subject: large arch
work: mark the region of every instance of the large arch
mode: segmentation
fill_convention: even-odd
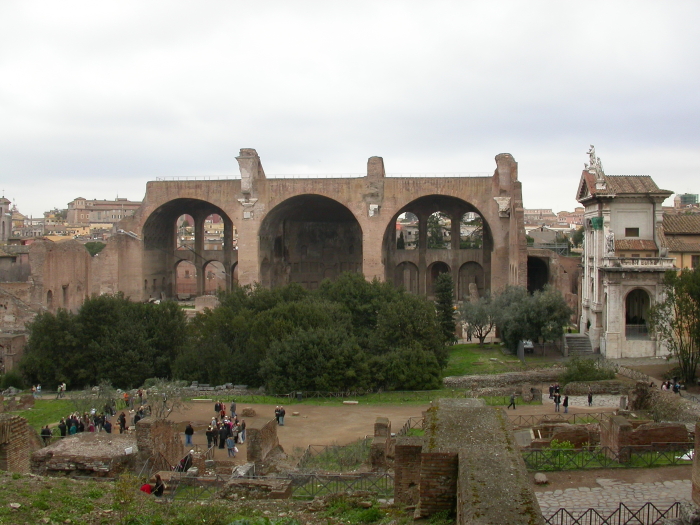
[[[151,297],[171,297],[178,294],[177,285],[177,270],[179,261],[189,261],[195,268],[196,281],[192,295],[203,295],[206,291],[206,274],[203,267],[209,262],[217,261],[225,268],[232,268],[237,260],[237,252],[234,248],[233,236],[234,226],[229,216],[219,207],[204,200],[189,198],[177,198],[163,204],[147,217],[142,230],[144,251],[144,299]],[[218,216],[223,224],[223,240],[220,246],[213,246],[209,239],[212,233],[206,229],[212,215]],[[178,229],[182,227],[181,216],[190,216],[194,222],[193,229],[193,242],[183,243]],[[230,289],[232,280],[230,272],[225,272],[225,288]]]
[[[280,203],[265,216],[259,231],[259,242],[260,277],[263,285],[273,287],[295,282],[309,289],[315,289],[324,278],[333,279],[343,272],[361,272],[363,259],[362,232],[360,224],[349,209],[337,201],[317,194],[305,194],[292,197]]]
[[[404,263],[410,263],[417,269],[418,293],[425,295],[432,295],[432,276],[429,269],[435,262],[442,262],[447,265],[455,283],[455,298],[461,301],[463,293],[460,287],[460,272],[466,263],[475,263],[481,270],[478,279],[481,283],[480,294],[484,294],[491,289],[491,263],[494,244],[490,226],[483,213],[471,203],[459,198],[445,195],[434,194],[420,197],[406,204],[397,211],[386,226],[383,242],[383,255],[386,271],[385,279],[397,283],[396,269]],[[397,248],[397,219],[410,213],[417,218],[417,232],[416,249],[409,250]],[[477,247],[465,247],[462,238],[464,226],[462,222],[468,217],[479,217],[483,226],[482,241]],[[435,243],[429,243],[430,227],[436,228],[435,219],[439,214],[444,248],[435,247]],[[401,222],[398,228],[406,228]],[[432,222],[429,226],[432,215]]]

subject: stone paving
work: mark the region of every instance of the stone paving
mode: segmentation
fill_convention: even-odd
[[[618,408],[620,405],[620,395],[593,395],[592,407],[611,407]],[[569,396],[569,407],[588,407],[587,396]],[[543,397],[542,401],[544,406],[549,403],[552,407],[552,411],[554,411],[554,405],[553,400],[549,399],[548,393],[543,393]],[[560,406],[560,411],[564,413],[564,408]],[[563,401],[564,396],[562,396]]]
[[[617,508],[621,502],[631,508],[640,507],[647,502],[651,502],[658,506],[669,506],[676,501],[691,501],[691,480],[679,480],[649,483],[624,483],[616,480],[599,478],[596,481],[599,486],[594,488],[586,487],[570,488],[563,490],[536,492],[538,501],[544,515],[549,516],[560,508],[566,508],[569,512],[591,508],[595,508],[600,512],[607,511],[611,512]]]

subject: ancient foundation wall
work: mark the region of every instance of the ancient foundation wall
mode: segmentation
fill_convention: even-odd
[[[246,430],[247,456],[247,461],[258,463],[264,461],[269,452],[279,446],[279,440],[277,434],[277,423],[273,418],[260,429],[248,427]]]
[[[569,383],[562,388],[562,394],[572,396],[586,396],[590,390],[594,395],[623,395],[628,393],[630,389],[634,387],[633,383],[615,380],[606,380],[604,381],[580,382],[573,382]]]
[[[443,381],[445,388],[459,388],[468,389],[491,388],[505,387],[511,385],[518,385],[524,383],[557,382],[565,369],[558,367],[551,367],[551,368],[521,372],[511,372],[499,374],[487,375],[453,376],[444,378]]]
[[[614,416],[600,423],[601,435],[600,445],[609,448],[611,455],[616,455],[621,463],[629,460],[630,451],[624,447],[641,446],[650,446],[654,444],[677,443],[683,443],[688,441],[690,437],[685,425],[677,423],[646,423],[638,426],[634,425],[622,416]]]
[[[138,421],[136,425],[136,440],[140,455],[146,458],[151,457],[159,453],[167,460],[170,465],[175,465],[185,454],[184,447],[175,423],[162,419],[148,417]]]
[[[41,445],[35,431],[28,425],[27,420],[21,417],[4,414],[0,414],[0,470],[22,473],[30,473],[30,458],[32,453],[41,447]]]
[[[423,441],[422,437],[398,437],[395,447],[394,484],[394,498],[396,503],[407,505],[416,505],[419,500],[419,492],[421,472],[421,453],[423,445]]]
[[[420,503],[416,513],[422,517],[427,517],[442,511],[452,513],[456,507],[458,478],[458,454],[454,452],[439,452],[429,453],[423,452],[421,456],[420,471]]]

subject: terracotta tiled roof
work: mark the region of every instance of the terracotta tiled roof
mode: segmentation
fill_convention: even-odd
[[[652,240],[636,239],[625,239],[621,240],[615,240],[615,250],[622,250],[626,251],[630,250],[641,251],[656,251],[657,249],[656,243]]]
[[[666,244],[670,252],[681,253],[690,253],[688,252],[700,253],[700,242],[689,242],[671,237],[666,238]]]
[[[605,175],[605,179],[607,183],[607,193],[621,194],[640,193],[655,193],[661,191],[651,177],[647,175]]]
[[[700,235],[700,215],[670,215],[664,214],[663,221],[663,227],[666,234],[691,234]]]

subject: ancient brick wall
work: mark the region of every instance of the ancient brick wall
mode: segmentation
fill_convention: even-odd
[[[0,414],[0,470],[13,472],[26,473],[30,472],[30,455],[41,446],[35,431],[28,424],[25,418],[17,416],[12,416],[5,414]]]
[[[440,511],[453,512],[456,506],[458,475],[458,454],[450,452],[423,452],[421,456],[420,475],[420,505],[416,513],[423,517],[430,516]]]
[[[685,425],[673,423],[646,423],[636,427],[625,418],[621,416],[614,416],[600,423],[601,433],[601,446],[610,448],[611,456],[618,455],[620,463],[629,461],[630,451],[624,447],[637,446],[647,446],[657,443],[661,444],[668,443],[680,443],[687,442],[690,437]]]
[[[246,432],[247,456],[247,461],[258,463],[264,461],[269,452],[279,446],[279,442],[277,434],[277,423],[273,418],[261,428],[255,428],[247,427]]]
[[[138,448],[142,458],[146,458],[151,457],[158,453],[162,454],[171,466],[176,464],[184,456],[185,452],[181,437],[176,424],[167,420],[148,417],[138,421],[136,425],[136,440]]]
[[[420,437],[402,437],[397,438],[395,449],[394,472],[394,498],[396,503],[408,505],[416,505],[419,500],[419,495],[421,464],[421,452],[423,445],[423,439]]]

